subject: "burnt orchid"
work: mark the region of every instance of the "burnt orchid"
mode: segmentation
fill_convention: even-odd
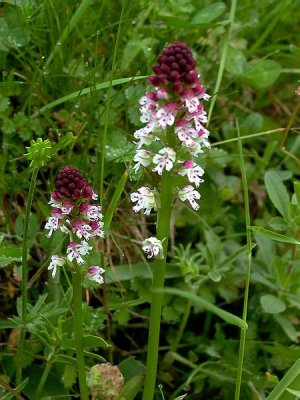
[[[180,175],[187,178],[187,183],[176,189],[178,199],[182,201],[188,201],[194,210],[199,210],[199,205],[196,200],[200,200],[200,195],[196,190],[203,181],[204,170],[197,162],[197,156],[202,153],[204,148],[211,148],[208,140],[209,132],[204,126],[207,121],[207,115],[202,102],[210,98],[199,80],[200,76],[195,69],[196,64],[191,51],[185,43],[177,41],[166,47],[158,57],[158,63],[153,66],[154,75],[149,77],[149,83],[155,88],[140,99],[141,122],[147,124],[134,133],[137,149],[133,159],[136,163],[133,170],[137,173],[140,168],[162,175],[164,170],[171,172],[173,176]],[[138,192],[131,195],[131,200],[138,203],[132,208],[136,212],[142,211],[148,216],[152,209],[157,210],[156,201],[153,194],[156,189],[141,187]],[[160,146],[154,153],[152,144],[159,141]]]
[[[210,146],[208,139],[210,133],[205,127],[207,120],[207,115],[202,102],[210,99],[199,79],[200,77],[195,68],[196,64],[191,51],[185,43],[177,41],[164,49],[159,56],[157,64],[152,67],[154,74],[149,77],[149,83],[155,88],[140,99],[140,121],[146,125],[134,133],[136,152],[133,158],[135,164],[133,168],[136,173],[142,168],[147,173],[157,173],[161,178],[160,187],[154,188],[143,186],[130,195],[132,202],[137,203],[132,207],[135,212],[142,212],[148,216],[152,210],[158,211],[156,230],[156,237],[151,237],[142,241],[142,248],[147,257],[154,259],[153,284],[150,318],[146,376],[143,396],[143,400],[153,400],[157,367],[162,297],[161,291],[164,285],[164,281],[170,222],[174,200],[178,199],[183,202],[187,201],[196,212],[200,207],[197,201],[201,197],[198,189],[203,181],[204,170],[198,163],[197,156]]]
[[[97,204],[93,203],[98,197],[88,183],[88,180],[84,179],[78,169],[72,166],[65,166],[58,173],[55,185],[56,190],[51,193],[49,205],[50,204],[52,208],[52,212],[45,225],[45,228],[48,232],[46,236],[50,238],[54,232],[60,229],[64,234],[69,235],[70,241],[66,249],[66,257],[57,254],[52,255],[50,264],[47,270],[51,271],[52,278],[55,278],[58,269],[65,266],[69,266],[72,273],[73,293],[74,331],[74,337],[76,344],[76,357],[80,391],[80,399],[87,400],[89,399],[86,377],[84,357],[83,336],[82,284],[82,267],[85,263],[85,257],[93,248],[91,241],[94,237],[104,237],[101,207]],[[104,269],[98,266],[91,266],[86,269],[85,275],[88,279],[99,284],[103,284],[104,280],[103,276]]]
[[[52,213],[45,225],[45,229],[48,230],[47,237],[51,237],[54,232],[59,229],[65,234],[70,235],[70,242],[67,247],[66,254],[66,258],[58,255],[53,255],[48,269],[52,271],[52,277],[55,277],[57,268],[65,265],[67,261],[72,262],[74,259],[78,265],[84,264],[84,256],[88,254],[92,247],[88,242],[96,236],[100,237],[104,237],[101,209],[99,205],[90,202],[97,200],[97,196],[92,188],[88,185],[88,181],[81,175],[77,168],[70,166],[65,166],[59,172],[55,184],[56,190],[51,193],[49,205],[50,204],[52,208]],[[86,275],[88,279],[95,280],[90,278],[88,272]]]

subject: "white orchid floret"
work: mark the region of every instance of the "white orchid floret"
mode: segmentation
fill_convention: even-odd
[[[67,248],[67,256],[68,260],[72,262],[74,258],[76,260],[78,264],[83,264],[84,262],[83,258],[80,256],[85,255],[93,248],[85,241],[81,241],[81,243],[71,242],[69,244]]]
[[[51,272],[52,278],[56,278],[55,277],[57,271],[57,267],[60,267],[64,265],[65,264],[65,260],[62,256],[58,255],[52,255],[51,257],[51,261],[49,267],[48,265],[48,270],[52,270],[52,274]]]
[[[144,145],[149,146],[154,141],[159,140],[159,138],[155,137],[151,132],[153,127],[153,123],[150,127],[150,125],[140,129],[134,132],[134,137],[140,141],[135,144],[137,144],[137,148],[139,149]]]
[[[92,266],[87,269],[87,278],[90,280],[95,282],[99,284],[103,284],[104,283],[104,279],[102,275],[105,271],[104,269],[98,266]]]
[[[74,232],[79,239],[84,238],[85,240],[89,240],[92,236],[91,233],[92,229],[90,225],[83,221],[78,220],[80,221],[74,221],[72,228],[73,234]]]
[[[90,221],[96,221],[103,218],[103,214],[99,211],[101,211],[101,206],[97,205],[92,205],[88,203],[82,203],[79,208],[80,212],[84,217],[86,219]]]
[[[131,193],[130,197],[132,202],[137,202],[137,204],[133,207],[133,211],[138,212],[143,209],[145,215],[149,215],[152,209],[153,208],[156,212],[157,208],[157,205],[154,193],[149,187],[142,187],[138,189],[138,192]]]
[[[193,161],[192,160],[189,160],[182,162],[181,167],[178,172],[178,174],[183,176],[187,175],[189,182],[194,183],[195,183],[196,187],[199,187],[200,183],[204,182],[203,181],[203,179],[199,178],[204,175],[204,170]]]
[[[197,132],[198,136],[197,140],[199,143],[203,143],[209,150],[211,148],[210,144],[208,140],[209,135],[209,131],[205,128],[203,127]]]
[[[158,165],[153,169],[153,172],[157,172],[161,176],[164,169],[164,168],[168,171],[170,171],[173,167],[174,163],[176,159],[176,153],[174,149],[167,147],[165,147],[158,152],[158,154],[154,155],[153,159],[153,163]]]
[[[136,164],[133,168],[135,171],[136,174],[138,170],[141,166],[146,167],[151,163],[151,154],[149,151],[141,149],[142,150],[137,150],[135,155],[133,159],[134,162],[136,162]]]
[[[142,242],[142,247],[143,251],[147,254],[147,258],[156,258],[154,257],[162,258],[164,257],[163,250],[162,241],[159,240],[155,237],[151,237],[146,239]]]
[[[198,210],[200,207],[196,201],[194,200],[196,199],[200,199],[201,196],[198,191],[196,191],[192,185],[186,185],[179,190],[178,194],[181,201],[185,201],[188,200],[194,210]]]
[[[175,123],[175,118],[178,108],[177,104],[173,103],[169,103],[163,107],[158,110],[155,116],[155,117],[157,121],[157,125],[161,128],[165,130],[167,126],[171,126]]]
[[[153,118],[157,110],[158,105],[157,104],[154,100],[153,96],[151,96],[151,93],[146,94],[148,95],[142,97],[139,101],[141,105],[140,109],[141,115],[140,120],[142,123],[146,123],[150,122]]]
[[[59,219],[61,218],[52,216],[53,217],[49,217],[45,225],[45,229],[50,231],[48,233],[46,236],[48,238],[50,238],[51,237],[53,232],[57,230],[59,227]]]

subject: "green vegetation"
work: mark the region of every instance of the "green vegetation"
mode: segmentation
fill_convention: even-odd
[[[155,176],[145,180],[141,169],[136,175],[132,169],[135,149],[133,132],[141,128],[139,101],[149,88],[147,81],[151,68],[164,46],[177,40],[187,43],[193,53],[201,80],[211,98],[206,107],[208,113],[211,149],[199,154],[199,163],[206,171],[200,189],[199,211],[177,200],[172,213],[164,288],[156,291],[163,299],[155,399],[228,400],[295,400],[300,398],[299,336],[300,282],[300,92],[299,1],[253,0],[217,2],[212,0],[83,0],[79,1],[39,0],[7,0],[0,3],[0,63],[2,74],[0,85],[0,342],[0,399],[58,399],[81,398],[76,356],[82,338],[80,377],[88,376],[88,385],[94,379],[89,372],[94,365],[109,362],[118,367],[125,380],[120,400],[142,400],[147,356],[153,265],[142,252],[141,241],[155,234],[155,217],[133,212],[129,194],[141,186],[158,184]],[[44,227],[51,212],[48,202],[59,169],[67,165],[75,165],[99,195],[104,217],[105,239],[96,240],[94,248],[86,258],[88,265],[100,265],[106,270],[103,286],[84,278],[82,300],[80,296],[80,268],[75,275],[67,268],[59,268],[54,280],[47,269],[52,255],[65,252],[67,241],[59,229],[48,239]],[[82,315],[73,311],[72,275],[77,277],[75,306],[83,302]],[[74,338],[74,325],[83,318],[83,331]],[[164,265],[164,261],[156,260],[155,266]],[[161,225],[161,236],[168,235]]]

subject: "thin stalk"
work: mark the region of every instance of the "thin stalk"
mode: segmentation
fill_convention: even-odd
[[[44,370],[41,378],[35,393],[35,397],[34,398],[35,400],[39,400],[41,398],[41,394],[44,387],[46,381],[51,370],[53,365],[52,361],[48,360],[47,361],[46,366]]]
[[[82,290],[82,283],[80,270],[78,266],[74,263],[74,267],[76,272],[72,274],[73,282],[73,289],[74,323],[74,330],[75,338],[76,354],[77,370],[79,381],[80,392],[80,396],[81,400],[89,400],[88,390],[86,382],[86,378],[84,358],[83,339],[83,329]]]
[[[232,0],[231,4],[229,20],[230,22],[228,31],[222,51],[217,78],[216,84],[213,93],[214,94],[212,97],[208,114],[208,121],[207,126],[210,122],[210,121],[213,110],[216,100],[217,93],[219,92],[220,87],[226,62],[228,50],[229,43],[233,26],[237,4],[237,0]]]
[[[125,0],[122,1],[122,6],[119,23],[114,50],[111,70],[110,75],[110,81],[107,95],[106,108],[105,119],[105,123],[103,133],[100,137],[101,148],[100,169],[100,188],[99,192],[100,200],[100,205],[103,206],[104,178],[105,154],[105,149],[110,116],[110,107],[112,94],[113,78],[115,70],[117,55],[118,51],[121,31],[124,15],[125,6],[124,5]]]
[[[249,197],[247,180],[246,171],[243,154],[242,142],[240,137],[240,133],[238,121],[237,122],[238,146],[239,150],[241,170],[243,187],[244,194],[245,216],[246,228],[247,250],[247,265],[245,286],[244,299],[243,310],[243,314],[242,318],[245,323],[247,322],[247,313],[249,292],[250,280],[251,265],[252,249],[252,243],[250,227],[251,225],[250,216]],[[246,328],[241,328],[239,352],[236,383],[235,400],[239,400],[240,396],[240,392],[242,379],[243,368],[243,364],[245,348],[246,336],[247,331]]]
[[[16,381],[18,386],[21,382],[22,378],[22,365],[26,332],[27,309],[28,293],[28,263],[27,259],[28,245],[28,234],[30,218],[30,214],[35,186],[38,172],[38,168],[34,168],[32,173],[29,190],[25,213],[23,233],[23,240],[22,263],[22,279],[21,286],[22,306],[21,311],[22,325],[20,335],[19,347],[17,357]]]
[[[148,342],[146,373],[143,396],[143,400],[153,400],[154,395],[157,369],[161,314],[163,295],[162,290],[164,286],[164,281],[169,234],[172,209],[172,199],[173,177],[171,173],[164,171],[162,175],[161,186],[161,206],[158,211],[157,222],[157,239],[163,241],[164,258],[155,260],[153,268],[153,289],[151,305]]]
[[[171,347],[171,351],[175,353],[176,353],[178,347],[182,338],[190,313],[192,305],[192,301],[190,300],[188,300],[186,304],[186,306],[184,314],[181,320],[181,321],[175,340]]]

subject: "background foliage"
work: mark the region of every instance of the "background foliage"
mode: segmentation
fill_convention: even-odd
[[[77,393],[74,353],[71,340],[72,316],[69,307],[71,295],[67,276],[63,274],[54,281],[47,276],[49,257],[62,246],[62,235],[58,232],[49,241],[42,229],[50,211],[47,203],[58,168],[70,163],[79,167],[102,196],[104,212],[113,213],[106,241],[91,256],[91,261],[97,261],[103,251],[107,271],[105,287],[100,289],[86,282],[85,327],[89,366],[106,359],[119,365],[126,381],[143,374],[146,350],[151,267],[140,253],[140,241],[154,227],[146,225],[143,216],[132,213],[128,195],[138,182],[129,169],[129,180],[124,172],[130,165],[133,155],[132,132],[140,127],[138,99],[146,92],[146,78],[160,50],[167,44],[177,39],[186,42],[193,50],[198,69],[208,92],[217,98],[210,122],[212,149],[200,159],[206,170],[199,213],[179,204],[174,213],[166,286],[197,294],[239,317],[242,313],[246,267],[246,241],[245,208],[237,137],[236,120],[240,128],[249,194],[253,244],[246,348],[241,399],[264,399],[300,355],[298,346],[300,266],[299,250],[300,200],[299,169],[300,140],[299,133],[299,97],[295,93],[299,84],[299,1],[245,0],[238,3],[232,31],[228,38],[230,3],[205,0],[110,1],[8,0],[0,4],[0,63],[2,74],[0,85],[1,156],[0,165],[0,218],[1,334],[0,379],[15,388],[15,354],[20,323],[20,293],[23,220],[31,169],[23,155],[32,138],[50,139],[54,147],[53,159],[39,172],[29,228],[30,297],[25,379],[20,388],[29,398],[34,398],[35,386],[48,368],[42,396],[66,398]],[[239,330],[188,299],[167,293],[164,304],[158,381],[163,385],[156,398],[174,399],[186,392],[189,399],[232,399],[234,395],[239,339]],[[221,87],[218,92],[214,90],[224,46],[228,49]],[[298,395],[285,391],[280,399],[296,399]],[[105,154],[104,185],[101,176],[101,155]],[[300,391],[299,376],[290,388]],[[14,398],[4,388],[1,399]]]

